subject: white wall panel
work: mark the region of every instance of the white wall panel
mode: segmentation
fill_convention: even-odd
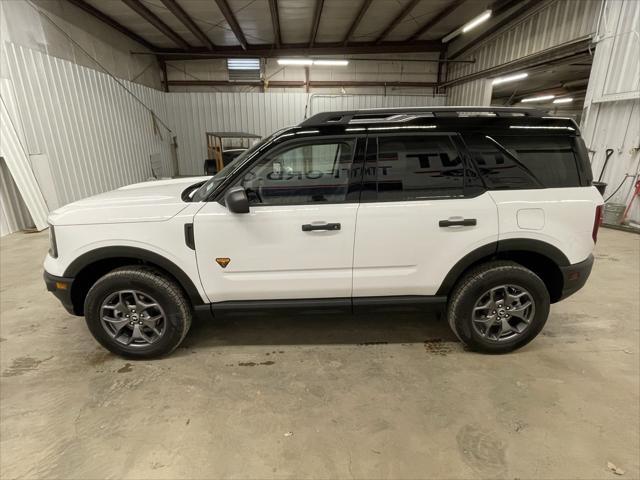
[[[29,154],[46,154],[50,160],[57,194],[61,204],[124,185],[145,180],[151,175],[150,155],[160,154],[165,172],[168,176],[171,172],[168,130],[158,124],[155,128],[151,113],[110,76],[82,66],[7,42],[3,50],[12,83]],[[120,82],[154,110],[159,117],[167,119],[163,92],[121,80]]]
[[[203,162],[206,157],[206,132],[221,131],[241,131],[266,136],[279,129],[297,124],[309,115],[329,110],[343,110],[365,108],[440,105],[445,104],[445,97],[428,95],[395,95],[391,96],[375,95],[311,95],[303,93],[288,93],[194,92],[176,93],[166,93],[167,109],[167,116],[170,120],[170,125],[177,136],[179,168],[180,175],[201,175],[203,170]]]
[[[489,81],[484,79],[480,79],[456,85],[448,89],[448,93],[447,104],[454,106],[488,106],[491,102],[492,87]]]
[[[24,229],[33,227],[34,225],[28,210],[8,169],[5,161],[1,158],[0,163],[0,237]]]

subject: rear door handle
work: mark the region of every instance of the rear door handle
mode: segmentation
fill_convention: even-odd
[[[321,224],[302,224],[302,231],[308,232],[306,231],[317,231],[321,230],[336,231],[341,229],[341,223],[323,223]]]
[[[469,219],[452,220],[446,219],[448,220],[439,220],[439,227],[463,226],[473,226],[477,225],[477,221],[474,217]]]

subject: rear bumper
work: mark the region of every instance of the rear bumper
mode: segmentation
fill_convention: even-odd
[[[582,262],[564,267],[560,267],[563,278],[563,288],[560,300],[565,299],[583,287],[590,275],[594,261],[593,255],[589,255],[587,259]]]
[[[58,298],[66,310],[73,315],[77,315],[74,309],[71,297],[71,290],[74,279],[70,278],[60,277],[52,275],[45,271],[44,272],[43,276],[48,291],[52,292],[56,298]]]

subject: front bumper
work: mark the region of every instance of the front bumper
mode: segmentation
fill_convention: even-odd
[[[576,292],[584,286],[591,273],[594,261],[593,255],[589,255],[587,259],[581,262],[564,267],[560,267],[563,278],[563,288],[560,300],[564,299]]]
[[[56,298],[58,298],[66,310],[73,315],[78,315],[74,310],[71,294],[72,284],[74,280],[73,278],[67,278],[55,276],[50,274],[45,270],[43,276],[48,291],[52,292]]]

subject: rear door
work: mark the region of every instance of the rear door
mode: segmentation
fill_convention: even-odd
[[[456,133],[426,133],[403,130],[402,133],[387,133],[369,137],[361,204],[358,212],[354,259],[353,297],[435,295],[447,273],[460,259],[473,250],[496,241],[498,237],[497,209],[493,201],[480,185],[477,175],[463,155],[461,142]]]
[[[352,268],[356,218],[362,169],[356,167],[359,141],[364,149],[364,137],[345,136],[323,137],[289,141],[268,151],[251,166],[232,186],[241,185],[246,189],[250,204],[250,214],[236,214],[229,212],[224,205],[214,201],[206,203],[195,217],[194,228],[198,267],[204,288],[211,302],[258,300],[334,298],[348,299],[352,292]]]

